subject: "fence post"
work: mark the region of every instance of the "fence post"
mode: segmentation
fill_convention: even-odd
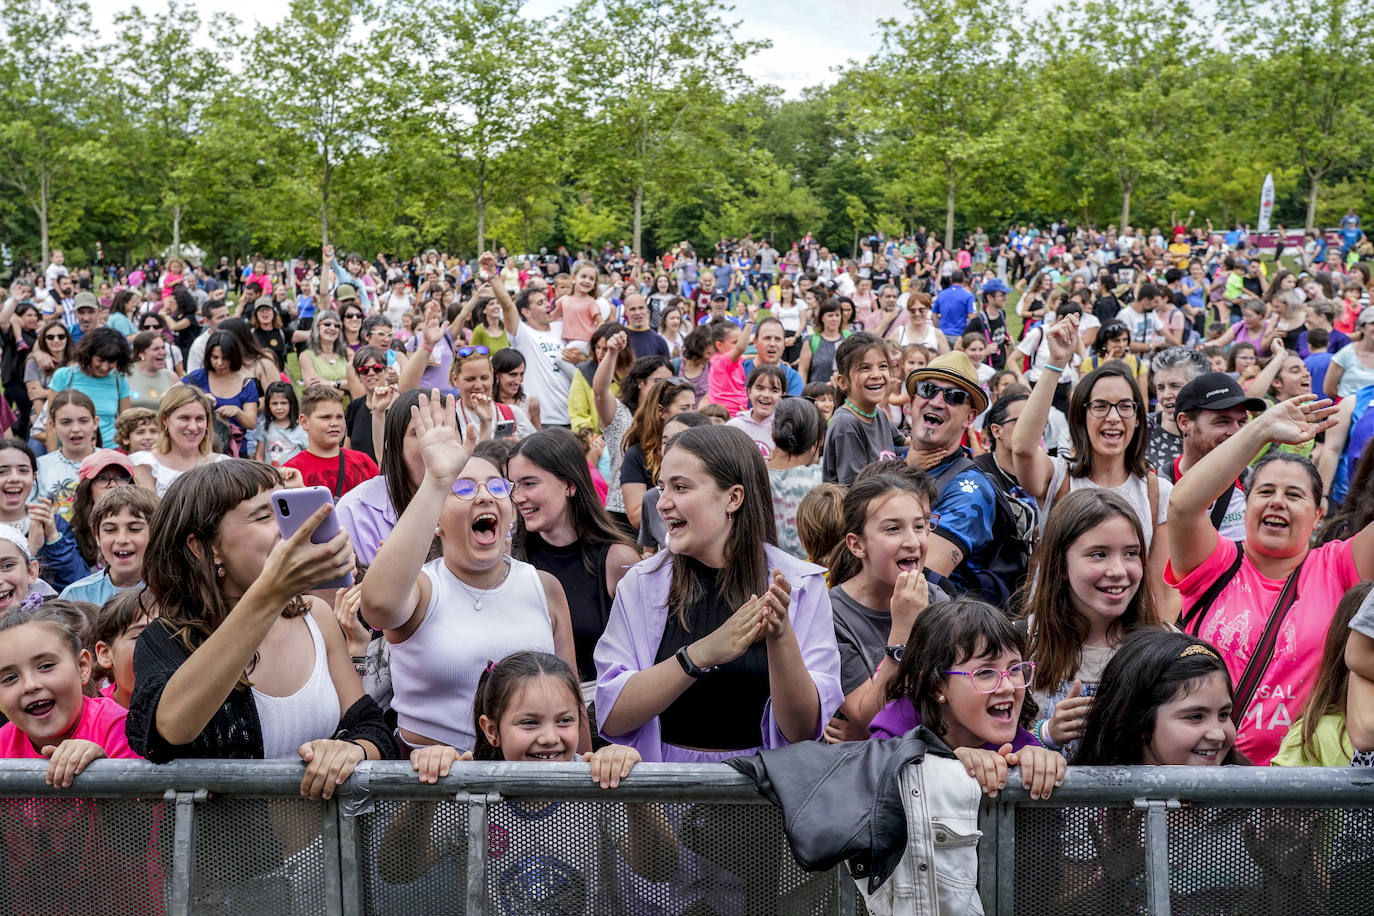
[[[1180,807],[1178,800],[1146,799],[1134,800],[1135,809],[1145,811],[1145,838],[1147,905],[1152,916],[1171,916],[1168,844],[1167,810]]]
[[[842,864],[835,867],[832,872],[837,885],[837,916],[857,916],[857,898],[859,893],[857,885],[849,874],[846,865]]]
[[[340,880],[341,907],[339,911],[343,916],[359,916],[363,911],[362,899],[363,889],[358,860],[360,852],[357,823],[357,815],[347,810],[345,805],[336,804],[336,814],[339,876]]]
[[[192,916],[194,893],[196,803],[205,800],[207,793],[204,789],[191,792],[180,792],[169,789],[164,794],[164,801],[172,803],[174,807],[174,821],[172,871],[167,911],[168,916]]]
[[[998,916],[1015,916],[1014,902],[1016,827],[1016,805],[1012,802],[1005,802],[999,798],[993,809],[995,813],[997,854],[996,859],[996,896]]]
[[[474,794],[459,795],[459,802],[466,801],[468,807],[467,820],[468,843],[466,869],[466,903],[464,911],[467,916],[483,916],[486,912],[485,873],[488,861],[489,821],[489,804],[499,800],[499,795]]]
[[[985,913],[995,914],[999,913],[998,903],[999,887],[997,838],[1000,827],[1000,805],[984,796],[980,804],[979,825],[981,832],[978,849],[978,883],[979,893]]]

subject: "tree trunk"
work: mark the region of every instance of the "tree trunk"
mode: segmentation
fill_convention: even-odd
[[[1305,230],[1309,232],[1313,231],[1315,227],[1316,210],[1320,184],[1320,176],[1310,176],[1309,195],[1305,226]]]
[[[40,195],[38,216],[40,225],[41,259],[40,270],[45,270],[50,258],[50,228],[48,210],[50,181],[45,173],[40,180]]]
[[[172,209],[173,224],[172,255],[179,257],[180,253],[181,238],[180,233],[180,227],[182,212],[180,205],[174,205]]]
[[[331,173],[331,165],[326,155],[324,165],[321,187],[321,208],[320,212],[322,239],[322,246],[329,246],[329,188]]]
[[[1123,192],[1122,207],[1119,226],[1121,231],[1124,231],[1129,222],[1131,203],[1133,188],[1133,182],[1123,182]]]
[[[485,228],[486,202],[482,191],[479,186],[474,197],[476,217],[476,248],[479,253],[486,251]]]
[[[642,249],[642,226],[644,191],[644,184],[642,180],[636,183],[635,191],[633,221],[633,245],[635,254],[639,255]]]
[[[956,187],[955,183],[951,178],[947,178],[947,191],[944,245],[947,251],[954,251],[954,234]]]

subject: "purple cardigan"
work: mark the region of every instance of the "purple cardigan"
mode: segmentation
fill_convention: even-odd
[[[595,704],[602,719],[612,709],[630,677],[653,666],[667,618],[672,567],[668,550],[632,566],[619,584],[607,626],[593,653],[598,675]],[[840,660],[835,638],[832,611],[822,567],[798,559],[766,543],[764,547],[769,569],[779,569],[792,584],[790,611],[792,627],[819,697],[820,714],[814,734],[819,737],[824,723],[830,720],[843,699],[839,678]],[[753,752],[757,749],[711,753],[685,749],[662,742],[658,717],[623,735],[602,734],[610,741],[635,747],[646,762],[712,762]],[[764,708],[762,727],[764,750],[788,745],[773,717],[771,698]]]
[[[923,724],[921,717],[909,699],[904,698],[887,703],[875,716],[869,726],[870,738],[885,739],[901,737],[914,728]],[[1018,727],[1012,746],[1013,751],[1019,751],[1028,746],[1041,747],[1041,743],[1025,728]],[[984,743],[983,748],[994,751],[998,750],[998,746]]]

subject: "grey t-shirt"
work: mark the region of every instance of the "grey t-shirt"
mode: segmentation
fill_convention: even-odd
[[[897,457],[897,449],[903,440],[882,409],[878,410],[872,422],[866,422],[853,411],[845,407],[836,407],[826,431],[822,469],[824,482],[836,482],[845,486],[850,485],[860,470],[876,461]]]
[[[865,606],[857,602],[838,585],[829,590],[837,642],[841,660],[841,684],[843,692],[847,695],[873,677],[883,657],[891,627],[890,613]],[[949,596],[936,585],[928,583],[928,604],[948,600]]]

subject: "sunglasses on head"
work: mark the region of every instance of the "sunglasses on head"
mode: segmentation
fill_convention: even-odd
[[[943,395],[946,404],[952,407],[958,407],[969,401],[971,397],[969,393],[959,388],[944,386],[928,380],[924,380],[916,382],[915,389],[916,395],[927,400],[932,400],[938,395]]]
[[[387,367],[382,364],[370,364],[360,367],[356,370],[360,376],[365,376],[380,375],[386,372]]]
[[[459,348],[455,351],[455,355],[459,358],[466,358],[475,354],[485,356],[490,355],[489,347],[481,345],[475,346],[466,346]]]
[[[454,483],[452,489],[453,494],[462,500],[469,501],[473,500],[477,495],[479,487],[485,486],[489,495],[497,499],[509,497],[514,489],[511,481],[503,477],[494,476],[482,481],[477,481],[470,478],[458,478]]]

